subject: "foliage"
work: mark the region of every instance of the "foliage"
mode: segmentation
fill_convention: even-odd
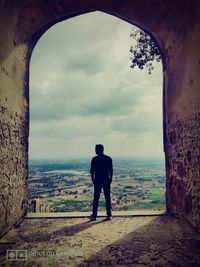
[[[141,30],[138,30],[132,29],[130,36],[132,38],[136,41],[136,45],[131,46],[130,51],[132,55],[130,59],[131,59],[132,65],[129,67],[133,68],[137,67],[136,66],[142,70],[145,66],[148,70],[148,73],[151,74],[153,69],[154,69],[153,62],[155,60],[158,62],[162,61],[161,60],[161,55],[159,51],[158,47],[152,38],[145,32]]]

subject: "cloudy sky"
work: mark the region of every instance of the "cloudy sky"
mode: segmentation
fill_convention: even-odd
[[[30,143],[30,159],[60,159],[82,157],[90,157],[94,155],[94,147],[98,142],[105,145],[105,153],[113,157],[154,158],[163,158],[162,129],[162,65],[157,63],[153,72],[150,76],[147,70],[130,69],[129,50],[133,41],[130,37],[132,25],[112,16],[98,12],[94,12],[76,17],[57,24],[51,28],[41,37],[33,51],[30,66]]]

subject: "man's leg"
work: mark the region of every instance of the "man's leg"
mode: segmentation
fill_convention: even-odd
[[[110,184],[106,184],[108,185],[104,185],[103,188],[105,199],[106,203],[107,217],[111,217],[112,216],[111,209],[111,204],[110,189]]]
[[[99,199],[101,192],[101,190],[102,186],[97,184],[94,184],[94,193],[93,208],[93,212],[92,217],[95,218],[97,217],[97,213],[98,209]]]

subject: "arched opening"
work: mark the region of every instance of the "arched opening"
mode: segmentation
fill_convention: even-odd
[[[137,1],[126,0],[120,1],[99,0],[78,1],[64,0],[52,1],[31,0],[27,1],[2,1],[0,8],[1,24],[0,39],[1,37],[0,49],[1,73],[0,78],[1,110],[0,131],[1,170],[0,237],[11,229],[10,238],[1,239],[4,257],[2,264],[7,267],[9,260],[26,260],[27,248],[34,253],[28,259],[27,265],[41,265],[41,256],[44,256],[45,265],[99,265],[135,265],[133,264],[176,266],[178,261],[181,266],[199,265],[199,237],[181,218],[188,221],[195,229],[200,230],[199,201],[199,171],[200,153],[199,145],[200,129],[199,60],[200,48],[199,44],[200,34],[199,27],[200,21],[198,1],[155,1],[156,5],[152,5],[152,1]],[[33,47],[43,33],[57,22],[85,13],[97,10],[103,11],[142,27],[155,37],[162,51],[164,70],[163,123],[164,145],[166,160],[166,177],[167,215],[163,217],[132,217],[116,218],[110,223],[100,221],[93,223],[86,223],[87,218],[68,220],[46,220],[42,219],[36,220],[27,219],[27,181],[28,173],[29,81],[29,61]],[[70,249],[78,246],[84,250],[81,257],[75,257],[70,261],[72,255],[68,253]],[[58,248],[59,253],[56,258],[54,251]],[[5,251],[12,248],[10,255]],[[41,253],[41,248],[47,249]]]
[[[99,140],[103,140],[107,153],[113,157],[114,165],[113,206],[114,210],[132,210],[145,207],[149,209],[165,209],[165,181],[162,139],[162,66],[157,71],[157,75],[150,76],[146,73],[145,80],[140,70],[133,71],[129,67],[129,50],[131,42],[129,37],[132,25],[129,25],[129,31],[124,25],[118,30],[114,27],[108,28],[105,35],[105,25],[110,22],[105,22],[104,27],[96,29],[94,26],[92,34],[96,34],[98,42],[94,43],[94,38],[90,46],[85,37],[75,30],[69,31],[71,24],[66,31],[67,37],[66,42],[62,41],[64,46],[57,50],[56,58],[59,58],[59,53],[65,60],[61,63],[56,60],[49,59],[48,65],[40,67],[44,62],[44,53],[40,52],[39,58],[43,60],[38,62],[35,67],[38,73],[33,85],[35,92],[30,98],[30,107],[35,100],[35,112],[31,112],[35,125],[31,126],[30,145],[36,152],[36,159],[30,167],[32,177],[29,180],[32,196],[41,198],[38,203],[42,208],[33,208],[37,211],[49,211],[49,206],[56,211],[75,211],[73,205],[79,210],[82,201],[89,203],[80,211],[87,211],[91,209],[92,190],[92,184],[85,181],[84,185],[80,183],[80,176],[74,175],[72,169],[79,172],[84,171],[85,178],[89,180],[89,158],[83,163],[83,159],[79,162],[79,166],[77,171],[77,158],[75,163],[64,161],[68,156],[70,160],[85,155],[85,148],[90,149],[86,152],[90,156],[94,146]],[[117,39],[127,54],[127,62],[123,66],[124,60],[119,46],[112,46]],[[63,152],[60,159],[63,164],[56,162],[52,163],[53,156],[59,152]],[[57,140],[54,144],[54,150],[50,149],[49,144],[53,141],[52,137],[58,134]],[[122,41],[124,37],[124,30],[130,42],[127,47]],[[59,74],[60,65],[64,66],[65,73]],[[77,48],[72,49],[80,39],[82,41]],[[85,29],[89,28],[91,22],[86,21]],[[37,161],[46,155],[46,161]],[[42,81],[42,73],[46,73],[46,78]],[[99,51],[102,45],[106,47],[104,51]],[[104,17],[100,17],[98,21],[105,21]],[[68,146],[62,146],[69,139]],[[68,25],[63,23],[63,31]],[[68,209],[68,204],[72,204],[71,210]],[[53,206],[54,199],[59,199]],[[82,186],[80,191],[76,185]],[[105,57],[106,50],[110,52]],[[77,198],[81,193],[82,199]],[[62,79],[62,86],[58,85]],[[56,43],[59,39],[53,38]],[[67,45],[72,39],[73,43]],[[85,45],[86,51],[81,47]],[[65,171],[68,164],[69,170]],[[96,21],[93,25],[99,25]],[[101,42],[101,46],[95,45]],[[54,170],[59,168],[61,172]],[[73,187],[69,191],[69,185]],[[74,18],[70,23],[73,25]],[[82,163],[83,169],[79,168]],[[87,199],[82,198],[85,194]],[[48,66],[51,66],[50,73]],[[91,17],[95,13],[90,13]],[[113,48],[109,51],[109,46]],[[137,77],[142,76],[142,80]],[[81,146],[82,151],[78,151]],[[47,41],[53,46],[52,42]],[[32,149],[31,153],[35,153]]]

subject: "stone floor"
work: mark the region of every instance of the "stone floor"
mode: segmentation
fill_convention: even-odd
[[[19,228],[12,229],[0,241],[0,266],[30,266],[28,267],[51,266],[61,267],[68,266],[116,266],[153,266],[155,267],[164,266],[168,267],[175,266],[195,267],[200,266],[200,235],[184,222],[178,220],[168,215],[158,216],[114,217],[112,221],[106,221],[101,217],[94,222],[89,222],[88,218],[53,218],[49,219],[45,218],[25,219]],[[13,260],[16,256],[18,258]]]

